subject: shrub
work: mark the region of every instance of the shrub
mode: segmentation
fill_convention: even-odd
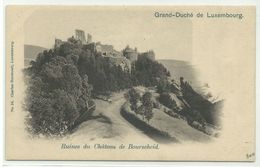
[[[174,110],[176,107],[177,106],[175,101],[173,100],[172,99],[170,95],[168,94],[170,93],[163,93],[161,94],[160,94],[159,98],[159,102],[166,106],[167,107]]]

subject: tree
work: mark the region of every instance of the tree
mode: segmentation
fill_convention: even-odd
[[[145,111],[144,115],[148,122],[148,124],[151,118],[152,120],[153,115],[152,108],[148,110],[146,108]]]
[[[138,59],[134,64],[133,71],[132,69],[132,74],[135,79],[134,80],[138,82],[136,83],[146,86],[153,86],[157,85],[160,80],[166,80],[167,78],[170,74],[164,66],[156,61],[151,60],[147,57],[146,56],[142,56],[138,58]]]
[[[159,98],[159,102],[166,106],[167,107],[173,110],[174,110],[177,105],[176,103],[171,97],[169,93],[164,93],[160,94]]]
[[[149,92],[145,92],[144,95],[143,94],[141,101],[142,99],[142,104],[144,112],[144,116],[147,120],[149,124],[150,119],[153,117],[153,111],[152,113],[153,106],[153,102],[151,98],[152,98],[152,94]]]
[[[161,79],[158,83],[157,87],[157,91],[160,95],[161,94],[165,92],[170,92],[170,82],[169,84],[168,80],[164,79]]]
[[[131,74],[125,71],[119,66],[117,66],[110,62],[102,56],[95,52],[88,49],[84,50],[83,48],[82,51],[79,56],[78,63],[79,74],[82,76],[86,74],[88,75],[88,77],[89,83],[93,85],[93,93],[96,95],[102,95],[107,94],[111,92],[118,91],[124,89],[129,88],[133,86],[132,81]]]
[[[34,134],[41,134],[49,136],[53,135],[58,136],[63,135],[67,132],[69,127],[72,126],[75,120],[79,115],[76,104],[75,99],[70,95],[63,90],[57,89],[47,94],[49,95],[47,96],[38,92],[41,94],[34,95],[27,97],[27,109],[30,113],[29,122],[29,127],[30,131]]]
[[[27,85],[25,106],[26,110],[30,112],[28,119],[29,130],[34,134],[41,134],[49,136],[53,135],[58,136],[66,134],[73,125],[75,121],[79,116],[81,114],[88,111],[88,105],[91,100],[91,93],[92,87],[88,83],[88,77],[85,75],[81,77],[76,66],[67,59],[69,57],[63,56],[53,55],[49,58],[44,58],[44,54],[34,63],[42,65],[37,67],[33,66],[28,69],[30,72],[26,71],[25,75],[27,75]],[[53,52],[45,53],[45,56],[49,56]]]
[[[145,110],[143,105],[142,105],[138,107],[137,110],[137,114],[141,115],[143,120],[145,119],[145,115],[144,114]]]
[[[138,107],[137,104],[140,99],[140,94],[133,88],[132,88],[128,91],[126,96],[130,103],[130,107],[132,111],[133,110],[136,114],[138,114],[138,110],[137,112]]]

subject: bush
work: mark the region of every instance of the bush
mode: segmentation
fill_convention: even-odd
[[[175,106],[177,106],[175,101],[173,100],[172,99],[170,95],[168,94],[170,93],[164,93],[160,94],[159,98],[159,102],[166,106],[167,107],[173,110],[177,107]]]
[[[137,112],[138,107],[137,104],[140,99],[140,94],[133,88],[131,88],[126,94],[125,96],[128,101],[130,102],[130,106],[131,110],[133,110],[137,115],[138,111]]]
[[[153,101],[151,100],[152,94],[149,92],[145,92],[141,99],[144,112],[144,116],[148,122],[149,124],[149,120],[152,119],[153,115],[152,108],[153,110]]]

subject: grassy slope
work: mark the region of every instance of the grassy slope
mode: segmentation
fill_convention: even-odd
[[[202,132],[199,131],[193,128],[187,124],[187,122],[181,119],[179,119],[171,117],[162,111],[163,110],[154,109],[153,110],[154,115],[153,119],[149,120],[151,125],[156,127],[160,130],[168,132],[171,136],[173,136],[178,140],[182,142],[183,141],[196,141],[200,142],[207,141],[211,138],[210,137]]]
[[[196,129],[188,125],[187,122],[181,119],[174,118],[170,116],[163,112],[163,108],[165,108],[166,107],[161,107],[161,109],[153,109],[154,116],[153,117],[150,121],[150,125],[162,131],[168,132],[171,136],[176,138],[177,140],[181,142],[184,141],[199,141],[197,142],[209,141],[209,140],[211,137]],[[139,92],[143,94],[146,90],[144,87],[138,86],[140,87],[136,87],[136,88]],[[143,118],[139,115],[137,116],[141,119]],[[152,93],[153,96],[157,95],[155,94],[157,93]]]
[[[154,113],[153,117],[150,121],[149,124],[159,130],[162,131],[169,133],[171,136],[177,139],[177,141],[182,142],[186,142],[190,141],[201,142],[210,141],[211,137],[207,135],[202,132],[195,129],[188,125],[187,122],[181,119],[174,118],[168,115],[161,110],[163,109],[153,109],[153,113]],[[142,119],[143,118],[139,115],[138,114],[139,119]]]

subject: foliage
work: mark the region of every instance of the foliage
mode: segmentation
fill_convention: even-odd
[[[171,97],[169,93],[164,93],[160,94],[159,98],[159,102],[166,106],[167,107],[174,110],[177,105],[176,104],[176,103]]]
[[[91,99],[91,95],[106,95],[112,92],[118,91],[138,85],[152,86],[156,86],[161,80],[165,80],[169,75],[169,73],[164,66],[143,56],[134,63],[132,63],[132,72],[123,71],[121,67],[114,65],[94,50],[90,49],[74,38],[72,37],[60,45],[50,50],[46,50],[39,54],[36,60],[31,62],[31,67],[24,70],[27,84],[27,95],[25,103],[26,110],[29,111],[29,128],[34,134],[57,135],[61,135],[65,134],[79,116],[88,110]],[[142,113],[148,121],[152,118],[152,106],[151,95],[147,92],[142,98],[143,106],[138,111],[137,103],[140,98],[137,92],[130,90],[129,95],[129,99],[131,103],[131,108],[137,113]]]
[[[152,110],[153,108],[153,103],[151,99],[152,98],[152,94],[149,92],[145,92],[141,99],[142,103],[143,110],[144,112],[144,117],[147,119],[148,123],[151,118],[152,120],[153,114]]]
[[[137,104],[140,99],[140,94],[133,88],[132,88],[126,93],[126,97],[130,103],[130,107],[132,111],[133,110],[137,115],[138,113],[138,109],[137,111],[138,107]]]
[[[214,107],[214,104],[213,104],[198,93],[191,87],[191,85],[186,82],[183,81],[183,78],[181,78],[181,88],[183,95],[183,97],[190,106],[190,112],[187,113],[191,116],[192,121],[193,120],[195,120],[200,122],[201,123],[206,122],[215,125],[217,121],[214,119],[216,119]]]
[[[153,110],[153,106],[152,95],[150,92],[145,92],[141,98],[140,95],[134,88],[132,88],[125,94],[125,98],[130,102],[130,106],[131,110],[138,114],[142,116],[143,120],[146,119],[148,122],[149,124],[149,120],[152,119],[153,115],[152,108]],[[141,101],[141,105],[139,106],[138,107],[138,102]]]
[[[169,84],[168,80],[164,79],[162,79],[158,82],[157,87],[157,91],[160,95],[161,94],[165,92],[170,92],[171,91],[170,86],[170,82]]]
[[[152,86],[156,86],[159,81],[163,79],[165,80],[170,74],[165,67],[156,61],[151,60],[147,57],[141,56],[136,62],[132,63],[132,72],[123,71],[121,67],[112,64],[106,59],[98,53],[88,48],[83,46],[72,39],[71,39],[60,46],[60,48],[56,48],[56,52],[57,52],[64,57],[69,60],[76,65],[81,76],[87,75],[89,83],[93,86],[93,94],[98,95],[103,95],[108,93],[117,91],[132,87],[138,85]]]
[[[89,79],[89,83],[93,85],[93,93],[97,95],[101,94],[105,94],[108,92],[112,92],[121,90],[126,88],[130,88],[133,85],[130,73],[123,71],[120,66],[111,65],[110,63],[101,56],[96,53],[92,52],[89,50],[83,50],[81,54],[79,56],[78,67],[80,75],[88,75]]]
[[[26,79],[27,85],[25,106],[26,110],[30,112],[28,122],[30,131],[35,134],[54,135],[58,136],[67,133],[70,128],[81,113],[88,111],[88,103],[91,98],[91,94],[92,86],[88,84],[88,77],[85,75],[81,77],[75,64],[77,63],[77,59],[72,60],[67,55],[61,56],[57,55],[58,52],[46,51],[39,55],[35,62],[32,63],[32,66],[25,70]]]
[[[136,80],[138,85],[143,85],[148,87],[152,86],[156,86],[161,80],[166,80],[169,75],[170,75],[166,68],[161,64],[156,61],[151,60],[148,58],[144,56],[142,56],[138,58],[138,59],[135,63],[135,67],[132,72],[132,73]]]

